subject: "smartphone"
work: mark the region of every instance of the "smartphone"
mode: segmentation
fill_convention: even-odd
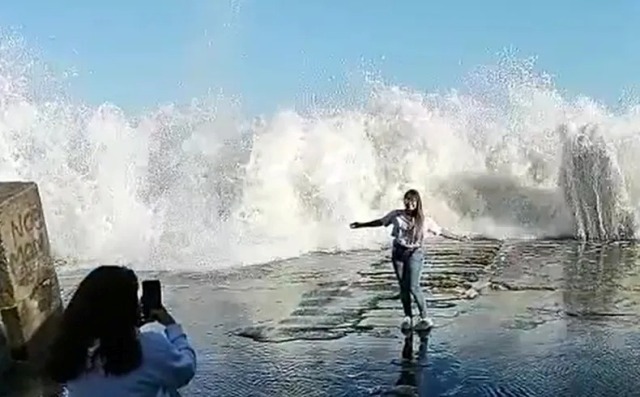
[[[146,280],[142,282],[142,295],[141,300],[142,312],[144,319],[150,319],[150,312],[153,310],[159,309],[162,307],[162,303],[161,284],[159,280]]]

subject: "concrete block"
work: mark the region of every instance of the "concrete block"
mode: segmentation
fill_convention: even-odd
[[[37,184],[30,182],[0,182],[0,312],[6,335],[7,343],[14,359],[29,361],[45,351],[62,313],[62,302],[58,280],[51,255],[47,230]]]

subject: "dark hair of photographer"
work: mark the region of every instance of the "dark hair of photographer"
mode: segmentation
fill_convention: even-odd
[[[140,301],[138,297],[138,279],[133,271],[124,267],[112,266],[102,266],[93,270],[82,280],[65,310],[58,334],[52,345],[46,366],[49,377],[54,381],[65,386],[69,396],[78,397],[90,396],[95,397],[119,395],[157,395],[159,391],[172,392],[188,384],[195,375],[196,365],[196,354],[180,324],[162,307],[152,310],[147,322],[155,321],[165,327],[163,333],[139,330],[142,323]]]
[[[54,381],[64,383],[78,377],[98,360],[102,363],[103,372],[108,375],[123,375],[139,367],[142,361],[142,353],[138,333],[140,310],[138,295],[138,280],[133,270],[116,266],[101,266],[92,271],[79,285],[65,311],[57,337],[54,341],[47,367],[49,373]],[[96,342],[98,346],[92,356],[89,351]]]

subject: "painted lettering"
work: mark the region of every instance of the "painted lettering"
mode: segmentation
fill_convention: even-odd
[[[48,252],[48,242],[44,228],[44,220],[41,212],[38,207],[32,207],[15,217],[11,222],[11,232],[13,239],[13,244],[10,244],[6,252],[11,270],[17,284],[23,286],[30,285],[36,281],[37,273],[33,268],[32,263],[40,258],[43,254]]]
[[[17,246],[14,252],[9,253],[9,261],[18,285],[30,285],[35,281],[36,273],[30,263],[36,260],[46,252],[47,248],[47,240],[44,233],[41,232],[37,238],[33,240],[25,242]]]
[[[36,258],[42,253],[46,251],[46,240],[44,233],[40,233],[37,239],[30,241],[25,242],[17,246],[16,251],[9,254],[9,261],[13,267],[23,265],[30,262]]]
[[[33,207],[25,212],[18,215],[17,219],[11,220],[11,231],[14,242],[17,243],[17,239],[23,237],[34,230],[41,230],[43,226],[43,221],[42,214],[38,207]]]

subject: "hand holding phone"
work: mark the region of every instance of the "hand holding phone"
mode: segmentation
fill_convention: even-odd
[[[156,321],[162,325],[167,326],[175,323],[174,319],[164,307],[162,303],[161,284],[159,280],[145,280],[142,284],[142,294],[141,301],[143,322],[149,322]]]
[[[176,323],[175,319],[172,317],[164,307],[161,307],[163,308],[153,310],[151,311],[150,316],[151,320],[154,320],[161,324],[161,325],[166,326],[171,325]]]

